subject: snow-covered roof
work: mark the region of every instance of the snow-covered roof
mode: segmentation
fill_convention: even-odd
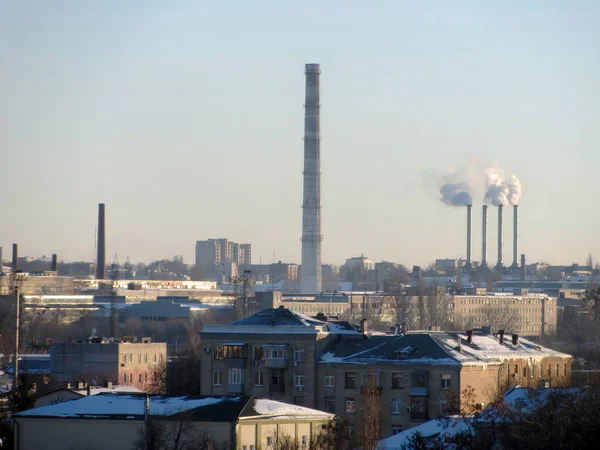
[[[503,397],[504,402],[512,411],[530,411],[534,409],[538,406],[546,403],[551,395],[558,395],[562,394],[575,395],[583,392],[578,388],[545,388],[535,389],[526,387],[516,386],[508,390]]]
[[[431,420],[411,428],[407,430],[379,441],[376,448],[378,450],[401,450],[410,443],[410,439],[418,432],[424,440],[434,439],[438,437],[442,439],[446,436],[452,436],[464,431],[468,430],[470,419],[457,417],[458,418],[437,419]]]
[[[99,386],[92,386],[90,390],[91,395],[94,395],[106,393],[142,393],[143,391],[135,387],[131,386],[118,385],[110,388]],[[87,395],[89,390],[85,389],[69,389],[72,391],[77,393],[81,395]]]
[[[16,414],[15,417],[81,418],[112,418],[139,419],[144,417],[146,397],[145,395],[109,393],[101,393],[97,395],[86,396],[82,398],[32,409]],[[224,408],[225,404],[234,402],[239,404],[239,411],[245,406],[244,397],[204,397],[200,398],[149,396],[150,415],[171,416],[187,411],[210,407]]]
[[[297,418],[330,420],[334,418],[334,414],[332,414],[317,410],[267,399],[258,399],[254,398],[245,408],[240,417],[245,418],[258,417],[276,419]]]

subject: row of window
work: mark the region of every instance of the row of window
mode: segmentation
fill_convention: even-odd
[[[133,364],[133,353],[125,353],[121,355],[121,359],[122,363],[126,363]],[[142,354],[138,352],[136,360],[137,360],[137,364],[142,364],[142,359],[144,364],[148,364],[148,353]],[[152,356],[152,362],[157,364],[157,361],[161,363],[163,362],[163,353],[156,354],[155,352]]]
[[[123,384],[132,384],[133,382],[133,373],[123,373],[122,376],[122,380]],[[141,384],[142,383],[147,383],[148,381],[148,373],[143,374],[139,373],[137,379],[138,377],[137,382]]]
[[[428,415],[429,411],[429,400],[427,396],[410,396],[410,407],[409,412],[413,415]],[[344,400],[344,412],[347,414],[352,414],[356,413],[356,398],[352,397],[346,397]],[[399,415],[403,413],[403,401],[399,398],[393,398],[391,405],[391,415]],[[332,413],[336,413],[335,406],[336,397],[325,397],[325,411]],[[446,402],[441,402],[440,407],[440,413],[446,413]]]
[[[228,372],[228,384],[243,384],[244,380],[244,370],[240,368],[230,368]],[[265,381],[263,371],[253,371],[253,385],[257,387],[264,386]],[[270,384],[275,385],[283,384],[283,371],[272,371],[271,374]],[[223,371],[215,370],[213,373],[213,386],[223,386]],[[294,374],[294,387],[304,387],[304,374]]]
[[[215,345],[213,348],[213,360],[234,359],[243,359],[247,357],[245,345]],[[254,361],[260,361],[266,359],[287,359],[288,355],[288,352],[285,348],[272,346],[254,346],[252,354]],[[295,361],[301,362],[305,360],[305,349],[300,347],[295,347],[293,353]]]
[[[552,364],[547,364],[545,372],[543,364],[539,364],[538,367],[539,373],[538,377],[543,379],[546,375],[548,376],[552,376]],[[529,373],[530,378],[533,378],[535,373],[535,367],[529,367],[525,365],[522,368],[522,375],[525,379]],[[560,364],[554,364],[554,377],[558,377],[561,376],[561,369]],[[518,378],[521,372],[519,370],[519,364],[514,365],[513,377]],[[567,376],[567,364],[562,364],[562,376]],[[511,366],[507,365],[507,372],[510,372],[510,367]]]

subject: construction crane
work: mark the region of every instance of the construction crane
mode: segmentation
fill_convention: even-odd
[[[115,340],[117,340],[119,336],[119,318],[117,304],[117,293],[119,274],[119,270],[118,257],[116,253],[111,268],[110,277],[112,281],[111,292],[111,303],[110,326],[110,336]]]

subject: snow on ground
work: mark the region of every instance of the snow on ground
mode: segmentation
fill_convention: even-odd
[[[276,401],[265,399],[254,399],[254,410],[260,415],[283,416],[297,417],[298,416],[330,416],[331,414],[321,411],[299,406]]]

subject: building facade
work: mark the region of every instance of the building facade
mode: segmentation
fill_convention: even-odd
[[[114,384],[132,386],[142,389],[148,384],[152,382],[152,377],[166,361],[167,353],[166,343],[151,343],[149,338],[143,338],[144,343],[122,342],[112,342],[95,337],[88,342],[66,343],[55,344],[51,349],[51,370],[54,380],[61,382],[83,381],[91,385],[100,385],[106,381]]]

